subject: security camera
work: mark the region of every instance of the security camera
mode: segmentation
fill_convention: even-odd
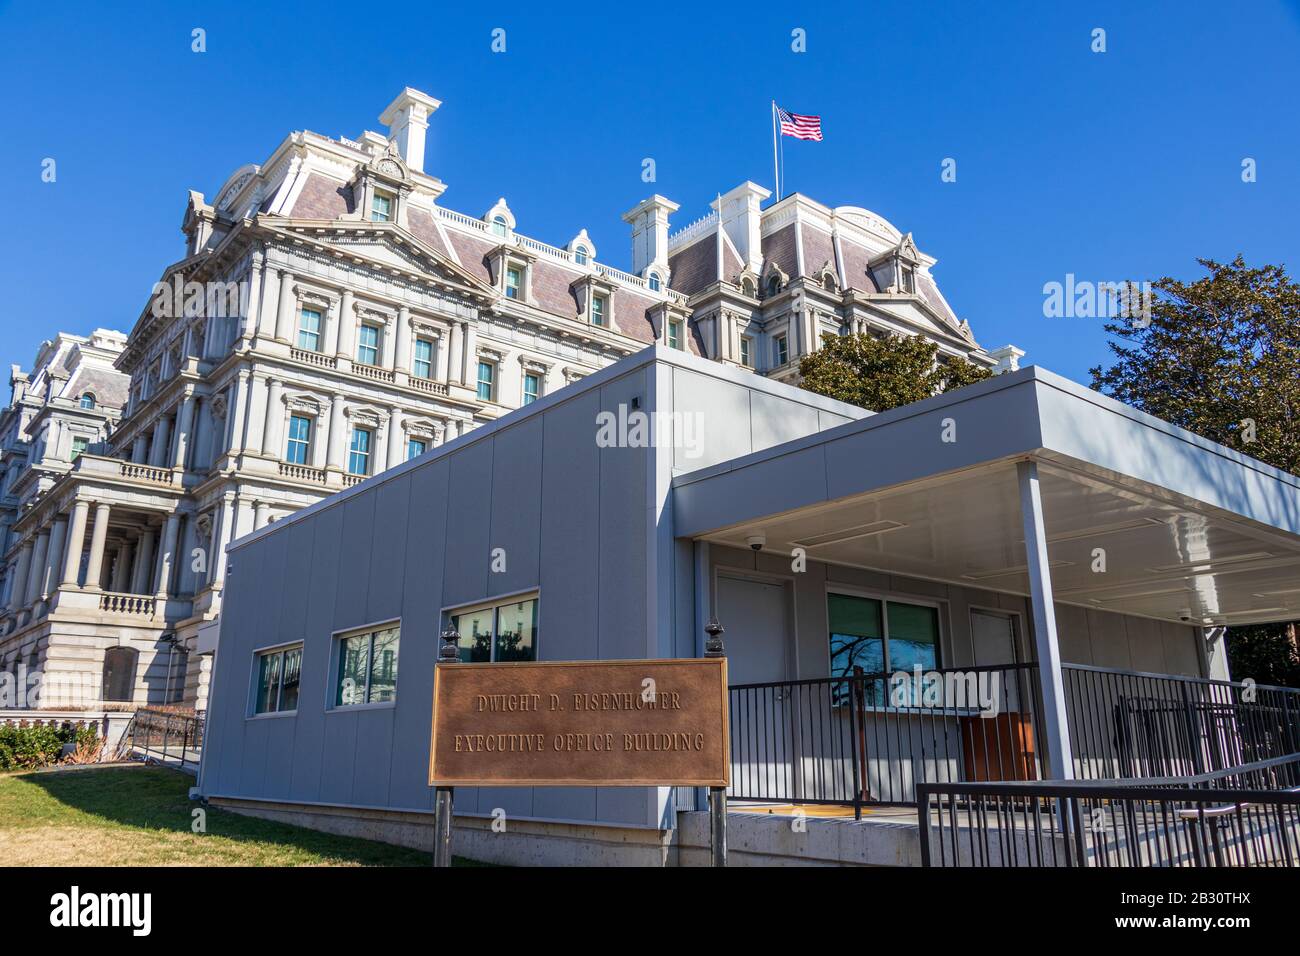
[[[1193,619],[1189,611],[1182,611],[1179,616],[1180,621],[1186,623],[1191,622]]]
[[[747,543],[751,549],[757,552],[762,550],[767,542],[764,534],[749,535],[746,539]]]

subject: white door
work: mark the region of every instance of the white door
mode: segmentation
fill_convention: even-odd
[[[971,616],[972,640],[975,665],[1011,665],[1017,662],[1014,625],[1011,615],[972,609]],[[996,672],[999,683],[999,711],[1018,711],[1022,688],[1027,690],[1028,673],[1023,670],[1007,670]]]
[[[717,616],[726,628],[724,638],[728,661],[729,685],[771,684],[788,680],[787,657],[794,642],[788,593],[784,585],[722,576],[717,580]],[[732,763],[731,795],[781,801],[794,799],[793,733],[787,713],[790,687],[780,685],[751,688],[730,692],[730,723]]]

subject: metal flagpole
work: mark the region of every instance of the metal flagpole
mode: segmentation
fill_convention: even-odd
[[[778,203],[781,197],[780,192],[780,183],[778,159],[777,109],[774,100],[772,100],[773,143],[774,157],[774,184]]]

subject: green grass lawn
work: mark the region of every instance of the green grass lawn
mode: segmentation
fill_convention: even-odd
[[[0,859],[5,865],[72,866],[430,866],[432,854],[361,839],[343,837],[240,815],[206,806],[206,833],[192,833],[192,812],[203,805],[187,799],[193,777],[167,768],[107,767],[57,772],[0,774]]]

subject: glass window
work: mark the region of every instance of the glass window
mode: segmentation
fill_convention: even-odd
[[[256,656],[257,678],[257,691],[254,710],[256,714],[296,710],[299,694],[302,654],[302,644],[284,649],[262,653]]]
[[[370,429],[357,427],[353,429],[349,459],[349,473],[355,475],[368,475],[370,471],[370,463],[372,439],[372,433]]]
[[[460,635],[458,647],[460,660],[466,662],[508,662],[533,661],[537,659],[537,625],[538,603],[536,597],[524,600],[464,612],[451,616],[451,623]]]
[[[96,404],[94,395],[90,393],[84,393],[80,399],[80,407],[83,409],[94,409]]]
[[[746,367],[752,367],[752,339],[748,336],[742,336],[740,340],[740,360],[742,365]]]
[[[851,676],[858,667],[866,674],[890,674],[900,671],[911,672],[918,664],[925,672],[939,667],[938,642],[939,627],[937,608],[927,606],[832,593],[828,595],[828,611],[831,664],[831,677]],[[869,703],[883,706],[888,688],[884,680],[868,684],[874,697]],[[844,703],[843,691],[836,689],[837,703]]]
[[[417,378],[428,379],[432,377],[433,365],[433,343],[426,339],[416,339],[414,343],[413,373]]]
[[[412,438],[408,440],[408,460],[416,458],[424,454],[427,450],[427,442],[421,439]]]
[[[678,349],[682,349],[681,338],[681,322],[677,320],[671,320],[668,325],[668,344],[670,348]]]
[[[788,349],[788,340],[786,335],[778,335],[775,339],[775,362],[777,366],[785,365],[789,358]]]
[[[481,401],[492,401],[494,393],[494,366],[491,362],[480,361],[478,365],[477,396]]]
[[[648,280],[650,289],[657,292],[661,290],[661,281],[659,275],[656,273],[651,273]]]
[[[395,700],[400,638],[400,627],[392,627],[376,631],[344,637],[338,641],[338,649],[335,701],[335,707],[389,702]]]
[[[507,233],[507,222],[503,216],[498,215],[492,219],[492,229],[495,235],[501,237],[505,237]]]
[[[293,464],[306,465],[308,460],[312,422],[309,417],[297,414],[290,416],[286,452],[286,462]]]
[[[508,267],[506,274],[506,297],[512,299],[519,299],[522,282],[522,274],[521,270],[515,267]]]
[[[381,192],[376,191],[372,198],[371,217],[371,221],[378,222],[387,222],[391,220],[392,206],[392,197]]]
[[[375,326],[362,324],[358,330],[358,343],[357,360],[362,364],[374,366],[378,364],[379,354],[379,329]]]
[[[85,452],[89,444],[89,439],[81,436],[74,436],[72,440],[71,456],[70,460],[75,461],[79,456]]]
[[[889,670],[894,671],[910,671],[919,664],[923,670],[934,670],[938,663],[938,617],[936,608],[889,601],[886,610],[887,621]]]
[[[580,265],[587,265],[589,260],[589,256],[587,248],[583,246],[578,246],[575,251],[575,262]]]
[[[319,351],[322,315],[318,310],[303,308],[300,314],[300,321],[297,339],[297,347],[302,350],[313,351]]]
[[[879,674],[886,670],[882,602],[878,600],[831,593],[828,597],[828,614],[830,630],[831,676],[850,676],[857,666],[868,674]]]
[[[538,399],[540,392],[540,376],[535,373],[526,373],[524,377],[523,396],[523,404],[526,405],[533,403]]]
[[[591,318],[592,324],[599,326],[606,326],[607,302],[606,297],[597,295],[592,297],[591,312]]]

